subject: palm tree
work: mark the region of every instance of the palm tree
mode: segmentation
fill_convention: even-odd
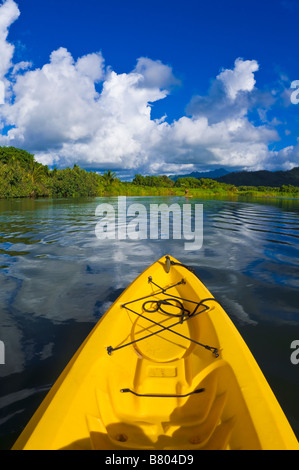
[[[116,173],[111,171],[110,169],[103,174],[104,181],[106,185],[110,185],[111,184],[115,181],[116,177]]]
[[[29,174],[31,178],[33,184],[41,181],[42,177],[44,174],[44,170],[43,165],[35,161],[32,161],[29,166]]]

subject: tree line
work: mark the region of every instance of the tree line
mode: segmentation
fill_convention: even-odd
[[[214,191],[218,193],[252,193],[256,192],[265,193],[270,192],[279,194],[286,193],[297,195],[299,195],[299,186],[295,186],[290,184],[283,184],[280,186],[275,187],[267,186],[249,186],[247,185],[237,186],[233,184],[221,182],[208,178],[202,178],[198,179],[194,177],[178,177],[175,182],[170,178],[164,175],[162,176],[149,176],[135,175],[133,182],[133,184],[138,186],[153,187],[153,186],[162,187],[206,190],[207,191]]]
[[[33,155],[24,150],[13,147],[0,147],[0,198],[46,197],[53,198],[86,197],[94,197],[108,195],[183,195],[187,189],[196,194],[206,193],[211,194],[236,194],[253,195],[257,193],[276,195],[287,194],[299,198],[299,186],[283,184],[279,187],[271,188],[264,186],[237,186],[207,178],[181,177],[174,181],[166,175],[156,176],[151,175],[145,176],[136,174],[132,182],[120,182],[115,173],[110,170],[101,175],[93,171],[86,171],[75,164],[73,168],[55,169],[50,170],[47,166],[36,161]]]
[[[102,175],[82,169],[77,165],[72,168],[59,169],[55,168],[51,171],[48,166],[37,162],[33,155],[23,150],[12,147],[0,147],[0,198],[23,197],[48,197],[57,198],[91,196],[98,196],[102,195],[106,188],[116,180],[115,174],[109,171]]]

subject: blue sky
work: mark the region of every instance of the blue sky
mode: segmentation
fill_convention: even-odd
[[[299,106],[291,103],[291,83],[299,79],[297,41],[299,2],[295,0],[248,0],[177,1],[63,0],[1,0],[0,5],[0,120],[0,145],[13,145],[31,151],[38,160],[51,166],[72,166],[75,162],[84,167],[102,170],[111,168],[123,174],[146,173],[187,173],[223,167],[229,170],[288,169],[299,165]]]

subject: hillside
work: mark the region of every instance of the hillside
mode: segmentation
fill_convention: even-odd
[[[217,178],[214,178],[219,182],[228,184],[232,184],[238,187],[241,186],[251,186],[280,187],[286,185],[299,186],[299,166],[291,170],[283,171],[277,171],[273,172],[264,170],[262,171],[257,171],[249,172],[245,171],[230,173]]]
[[[193,172],[189,174],[182,175],[178,175],[168,176],[171,180],[175,181],[180,178],[194,178],[199,179],[204,178],[215,179],[223,176],[228,174],[229,172],[223,168],[218,169],[205,172]]]

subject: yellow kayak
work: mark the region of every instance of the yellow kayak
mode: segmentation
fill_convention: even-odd
[[[254,450],[299,450],[298,442],[282,410],[250,351],[223,309],[197,277],[186,267],[167,255],[155,263],[145,271],[129,286],[98,323],[68,365],[14,445],[13,450],[97,449],[102,450],[198,450],[202,449],[229,450],[249,449]]]

